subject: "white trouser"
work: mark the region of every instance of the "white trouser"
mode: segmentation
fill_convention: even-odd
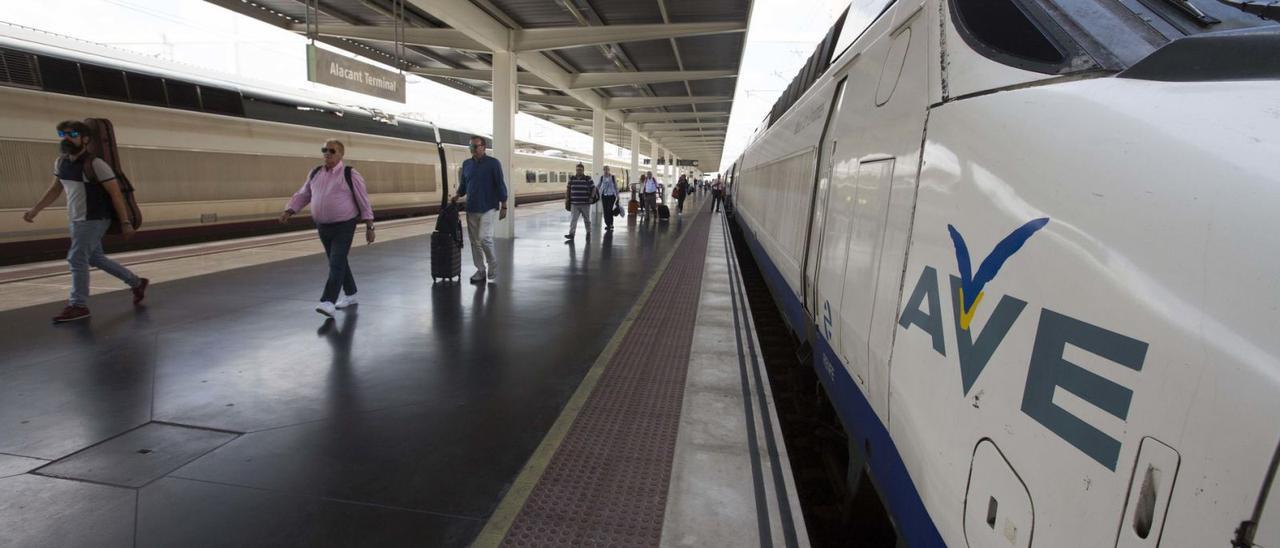
[[[486,271],[486,259],[490,269],[496,268],[496,260],[493,237],[495,224],[498,220],[498,210],[494,209],[481,213],[468,212],[466,216],[469,237],[474,264],[479,271]]]
[[[586,231],[589,233],[591,229],[591,204],[573,204],[571,207],[572,214],[571,219],[570,234],[575,234],[578,219],[581,215],[583,219]]]

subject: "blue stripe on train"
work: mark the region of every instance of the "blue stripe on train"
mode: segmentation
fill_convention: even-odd
[[[824,338],[819,334],[814,344],[814,367],[852,440],[870,449],[867,455],[870,474],[881,494],[898,532],[908,546],[915,548],[946,546],[930,516],[888,431],[843,365],[834,368],[834,375],[829,375],[822,365],[824,358],[834,364],[842,363]],[[803,336],[807,316],[802,304],[758,242],[751,230],[743,223],[739,223],[747,242],[761,269],[773,295],[785,296],[780,304],[785,316],[793,331]]]

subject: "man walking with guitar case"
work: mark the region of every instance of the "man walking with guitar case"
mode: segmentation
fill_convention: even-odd
[[[106,160],[90,151],[90,145],[95,137],[93,129],[84,122],[69,120],[57,124],[61,153],[54,164],[54,180],[40,201],[23,215],[26,222],[33,222],[39,212],[54,202],[65,189],[67,196],[67,212],[70,223],[71,246],[67,257],[72,276],[72,287],[68,304],[61,313],[53,318],[55,324],[90,318],[87,302],[90,282],[89,267],[96,267],[123,281],[131,288],[135,306],[144,299],[149,280],[139,277],[123,266],[109,259],[103,251],[102,237],[116,227],[125,239],[131,239],[142,219],[135,208],[128,205],[115,171]],[[100,152],[108,152],[112,160],[117,159],[113,135],[100,135]],[[110,123],[102,120],[100,126],[110,131]]]

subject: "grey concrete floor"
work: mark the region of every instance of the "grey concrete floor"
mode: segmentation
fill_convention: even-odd
[[[566,245],[567,212],[518,216],[517,239],[499,241],[500,273],[497,285],[431,284],[426,235],[352,248],[351,260],[362,304],[327,321],[313,311],[327,273],[323,256],[312,255],[171,281],[155,280],[144,307],[133,308],[125,291],[92,296],[90,321],[54,326],[48,321],[60,306],[50,304],[0,312],[0,525],[0,546],[455,546],[468,544],[484,523],[686,224],[679,217],[663,223],[621,220],[611,236],[594,227],[590,240]],[[472,273],[469,250],[464,250],[464,277]]]

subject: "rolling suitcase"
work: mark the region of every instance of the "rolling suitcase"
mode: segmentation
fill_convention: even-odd
[[[430,259],[433,284],[441,279],[450,280],[461,276],[462,226],[456,205],[449,203],[447,156],[437,127],[435,133],[438,153],[441,161],[442,198],[441,205],[435,228],[430,238]]]
[[[670,216],[670,212],[669,207],[665,204],[660,204],[658,207],[658,220],[669,220]]]
[[[638,214],[639,208],[639,202],[633,197],[628,201],[627,212],[628,216],[634,216]]]
[[[450,230],[437,224],[437,229],[431,235],[431,275],[434,283],[441,279],[450,280],[461,277],[461,268],[462,233],[461,224],[458,220],[456,210],[453,210],[453,221],[454,228]],[[441,212],[441,218],[445,217],[445,211]],[[453,209],[452,204],[446,208]]]

